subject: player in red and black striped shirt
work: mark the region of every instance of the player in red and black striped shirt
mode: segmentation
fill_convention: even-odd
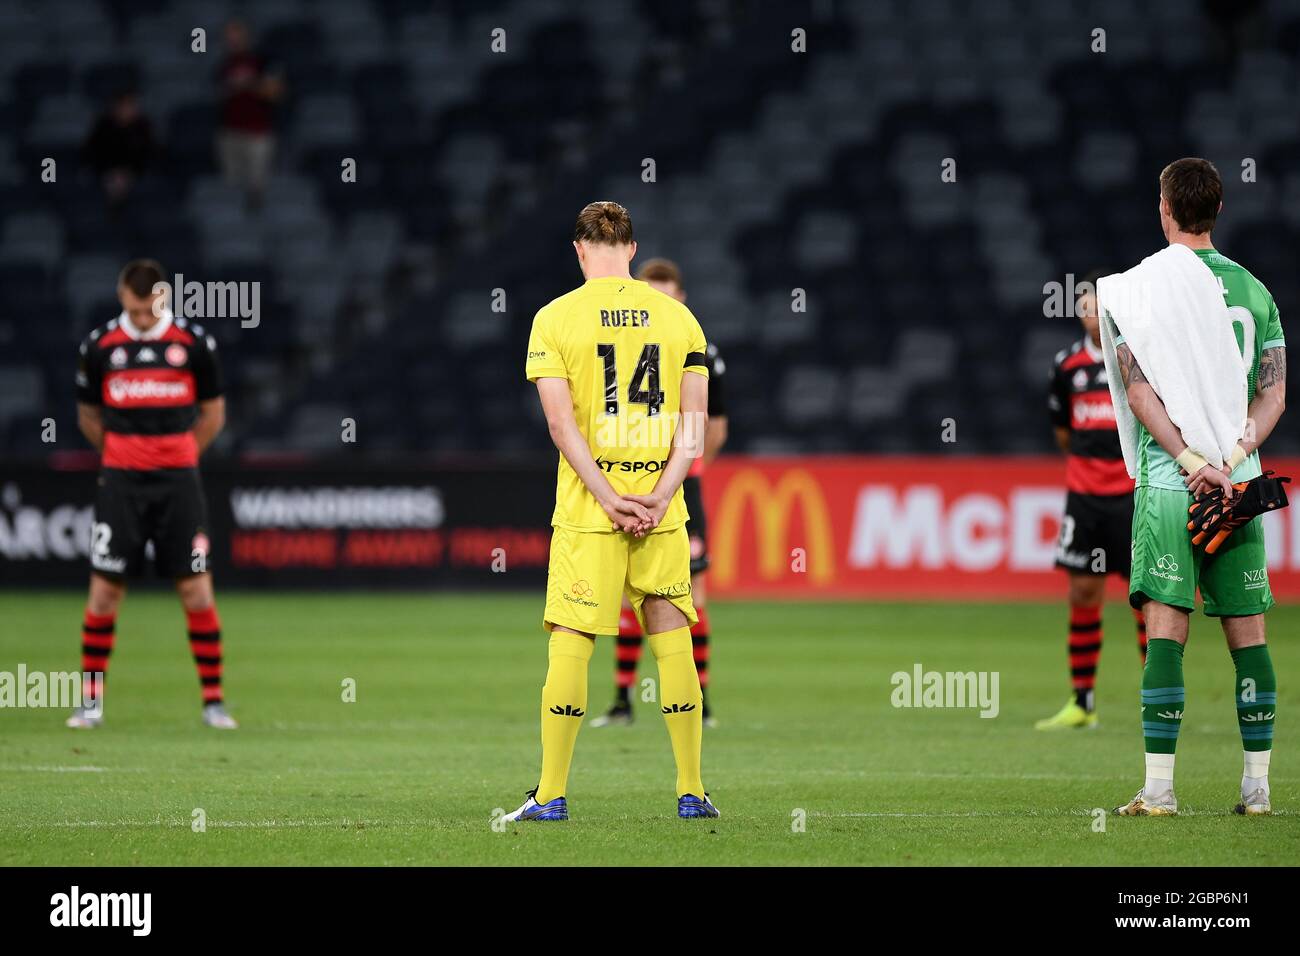
[[[82,341],[76,380],[79,427],[102,456],[91,541],[89,595],[83,627],[83,671],[91,675],[84,690],[93,703],[77,709],[67,722],[70,727],[89,728],[102,723],[102,680],[114,642],[116,614],[125,592],[126,579],[141,573],[150,544],[157,573],[173,579],[186,615],[189,639],[201,683],[204,723],[223,730],[238,726],[223,706],[221,634],[207,562],[209,547],[206,513],[197,460],[223,428],[225,411],[215,341],[200,327],[172,317],[163,293],[153,291],[166,280],[160,265],[152,260],[135,260],[122,269],[117,290],[123,313]]]
[[[1070,615],[1068,650],[1073,696],[1055,716],[1037,722],[1036,728],[1046,730],[1097,726],[1094,691],[1102,640],[1102,611],[1107,573],[1117,573],[1127,578],[1130,567],[1133,483],[1124,463],[1102,355],[1094,283],[1098,273],[1082,282],[1076,310],[1086,335],[1080,340],[1055,356],[1047,402],[1058,445],[1066,454],[1067,503],[1057,547],[1056,564],[1068,572]],[[1146,636],[1142,613],[1136,612],[1139,648],[1145,658]]]

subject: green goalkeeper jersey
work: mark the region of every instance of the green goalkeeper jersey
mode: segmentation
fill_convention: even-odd
[[[1250,357],[1247,402],[1253,400],[1257,386],[1261,356],[1265,349],[1286,346],[1276,304],[1265,286],[1240,265],[1213,249],[1194,250],[1216,277],[1225,300],[1239,348]],[[1179,466],[1139,421],[1138,425],[1136,486],[1186,491],[1186,483]],[[1255,451],[1234,470],[1231,477],[1234,482],[1246,481],[1262,473],[1259,455]],[[1117,345],[1123,342],[1123,336],[1116,336]]]

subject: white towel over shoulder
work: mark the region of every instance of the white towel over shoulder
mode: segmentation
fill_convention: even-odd
[[[1173,243],[1127,271],[1100,278],[1096,284],[1104,359],[1126,466],[1130,477],[1136,477],[1136,420],[1129,406],[1116,355],[1115,333],[1108,315],[1189,447],[1219,468],[1242,436],[1247,412],[1247,372],[1218,279],[1191,248]]]

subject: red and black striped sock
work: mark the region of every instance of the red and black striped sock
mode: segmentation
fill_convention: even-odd
[[[1142,662],[1145,667],[1148,640],[1145,619],[1142,611],[1138,609],[1132,609],[1136,623],[1138,645]]]
[[[115,642],[115,614],[97,615],[87,610],[84,615],[82,633],[83,699],[100,700],[109,659]]]
[[[708,616],[705,608],[697,608],[698,622],[691,627],[691,632],[694,658],[702,691],[706,691],[709,683],[709,662],[710,652]]]
[[[1097,669],[1102,643],[1101,606],[1087,607],[1072,604],[1070,608],[1070,620],[1068,652],[1073,687],[1077,703],[1090,713],[1094,706],[1093,695]]]
[[[643,647],[643,632],[634,612],[629,608],[624,607],[620,612],[618,636],[616,640],[616,686],[617,700],[621,703],[629,703],[631,688],[635,684],[637,671]]]
[[[186,612],[189,641],[200,679],[203,703],[222,703],[222,661],[220,625],[215,605],[203,610]]]

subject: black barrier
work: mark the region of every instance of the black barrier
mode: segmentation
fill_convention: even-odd
[[[554,466],[486,467],[355,466],[326,464],[251,467],[220,464],[202,469],[209,512],[210,567],[222,586],[261,588],[489,587],[500,583],[498,575],[508,569],[512,586],[535,587],[544,584],[555,479]],[[94,471],[55,470],[42,466],[0,466],[0,587],[83,586],[87,575],[96,476]]]
[[[864,924],[859,908],[864,897],[898,925],[924,924],[927,940],[963,946],[977,933],[1011,935],[1031,919],[1069,922],[1071,937],[1082,942],[1100,938],[1183,941],[1191,934],[1216,943],[1251,938],[1251,929],[1277,937],[1292,928],[1288,881],[1243,874],[1243,868],[1183,868],[1161,872],[1115,868],[999,868],[994,879],[978,879],[971,868],[900,867],[870,872],[845,866],[745,869],[734,866],[716,869],[734,887],[790,894],[816,893],[818,925],[860,933]],[[193,946],[195,896],[221,898],[224,915],[203,928],[204,941],[239,947],[251,938],[336,949],[342,944],[373,947],[377,926],[427,930],[428,879],[438,879],[432,858],[416,872],[402,868],[337,866],[269,868],[207,866],[13,869],[0,871],[6,937],[21,942],[38,939],[115,947],[144,939]],[[499,913],[497,901],[526,877],[510,854],[522,839],[523,824],[483,843],[481,869],[460,868],[440,878],[439,901],[463,919],[488,925]],[[620,886],[650,892],[663,885],[663,871],[652,867],[619,867]],[[731,908],[725,896],[710,913],[736,915],[726,937],[741,942],[763,926]],[[529,946],[534,926],[511,920],[492,938]],[[702,844],[724,840],[727,823],[692,826],[691,837]],[[691,931],[705,941],[720,919],[691,923]],[[935,919],[934,900],[942,900],[943,919]],[[698,861],[707,865],[711,855],[701,848]]]

